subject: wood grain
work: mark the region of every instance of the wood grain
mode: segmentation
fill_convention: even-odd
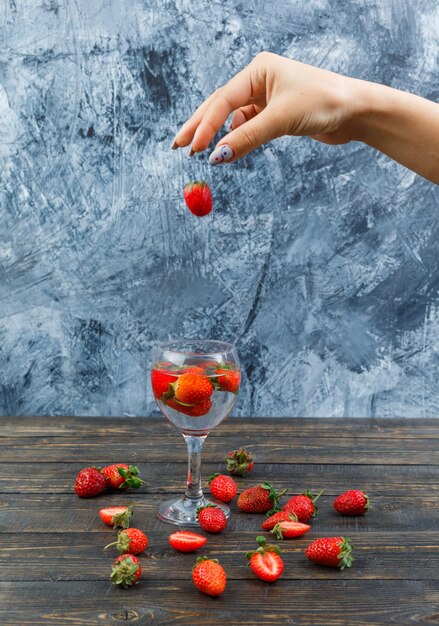
[[[195,556],[176,553],[166,539],[175,528],[158,520],[155,513],[160,500],[182,492],[187,468],[185,443],[165,419],[49,418],[0,418],[0,625],[5,626],[109,626],[122,623],[197,626],[300,624],[305,626],[365,626],[418,623],[439,623],[439,420],[234,419],[226,422],[207,438],[204,454],[204,476],[223,470],[225,451],[246,444],[257,455],[255,469],[247,479],[238,479],[239,490],[267,479],[277,488],[288,487],[290,495],[308,488],[326,490],[319,502],[319,513],[309,533],[300,539],[280,542],[286,567],[282,578],[271,586],[256,579],[244,560],[245,550],[253,549],[263,516],[238,513],[235,501],[227,530],[219,536],[210,535],[201,553],[219,558],[229,576],[226,593],[219,599],[206,598],[194,588],[190,575]],[[137,587],[126,591],[112,587],[107,577],[115,552],[103,553],[103,549],[117,534],[103,525],[97,513],[102,506],[136,502],[133,524],[147,531],[151,546],[141,557],[144,577]],[[126,460],[138,464],[146,483],[138,492],[108,493],[93,499],[78,499],[71,488],[80,467]],[[341,572],[308,562],[303,550],[317,536],[349,536],[355,545],[356,561],[351,569]],[[334,496],[351,487],[364,488],[372,498],[370,513],[360,518],[345,518],[332,509]]]

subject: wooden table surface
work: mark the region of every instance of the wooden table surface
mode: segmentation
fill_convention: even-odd
[[[246,564],[244,552],[253,548],[263,516],[238,513],[234,502],[228,528],[220,535],[211,535],[200,553],[219,558],[229,576],[225,594],[217,599],[199,594],[190,578],[195,555],[175,553],[166,539],[175,528],[156,519],[155,508],[162,499],[183,492],[186,472],[186,448],[182,437],[162,418],[1,418],[0,491],[0,625],[5,626],[45,625],[60,626],[85,626],[122,624],[211,625],[235,624],[250,625],[301,624],[312,626],[439,623],[439,420],[435,419],[228,419],[207,438],[203,458],[203,477],[222,470],[224,453],[241,444],[253,450],[257,460],[251,477],[239,480],[239,490],[266,479],[278,488],[288,487],[290,493],[326,488],[312,530],[303,538],[281,542],[286,571],[272,586],[256,579]],[[102,551],[116,533],[101,523],[97,512],[102,506],[137,502],[132,524],[146,530],[151,544],[142,560],[143,579],[136,587],[124,591],[108,581],[113,555]],[[105,494],[95,499],[80,499],[71,491],[75,476],[81,467],[126,461],[137,464],[147,482],[139,492]],[[351,569],[342,572],[308,563],[303,550],[314,538],[339,534],[351,538],[356,548],[356,561]],[[371,511],[363,518],[345,518],[331,508],[335,495],[353,487],[365,489],[372,499]]]

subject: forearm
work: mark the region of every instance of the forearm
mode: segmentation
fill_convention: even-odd
[[[408,93],[378,84],[355,80],[357,93],[356,101],[361,104],[357,109],[353,126],[353,137],[362,141],[435,183],[439,184],[439,104]]]

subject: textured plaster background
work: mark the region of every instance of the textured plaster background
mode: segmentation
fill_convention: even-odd
[[[336,71],[406,89],[439,101],[439,7],[436,0],[359,0],[217,1],[177,0],[0,0],[0,414],[144,415],[156,411],[147,377],[153,345],[165,338],[201,336],[236,341],[244,369],[244,385],[235,413],[271,416],[431,416],[439,414],[439,264],[438,221],[439,189],[359,143],[335,148],[305,139],[280,139],[234,165],[211,169],[203,156],[189,160],[184,152],[172,153],[168,147],[177,128],[203,99],[264,49]],[[204,176],[212,185],[216,206],[214,214],[199,221],[185,210],[181,196],[185,182]]]

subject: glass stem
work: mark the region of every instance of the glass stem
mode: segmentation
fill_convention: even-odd
[[[194,500],[198,500],[202,498],[203,494],[201,486],[201,456],[203,445],[207,435],[203,436],[197,436],[183,435],[187,445],[188,451],[188,471],[186,497]]]

